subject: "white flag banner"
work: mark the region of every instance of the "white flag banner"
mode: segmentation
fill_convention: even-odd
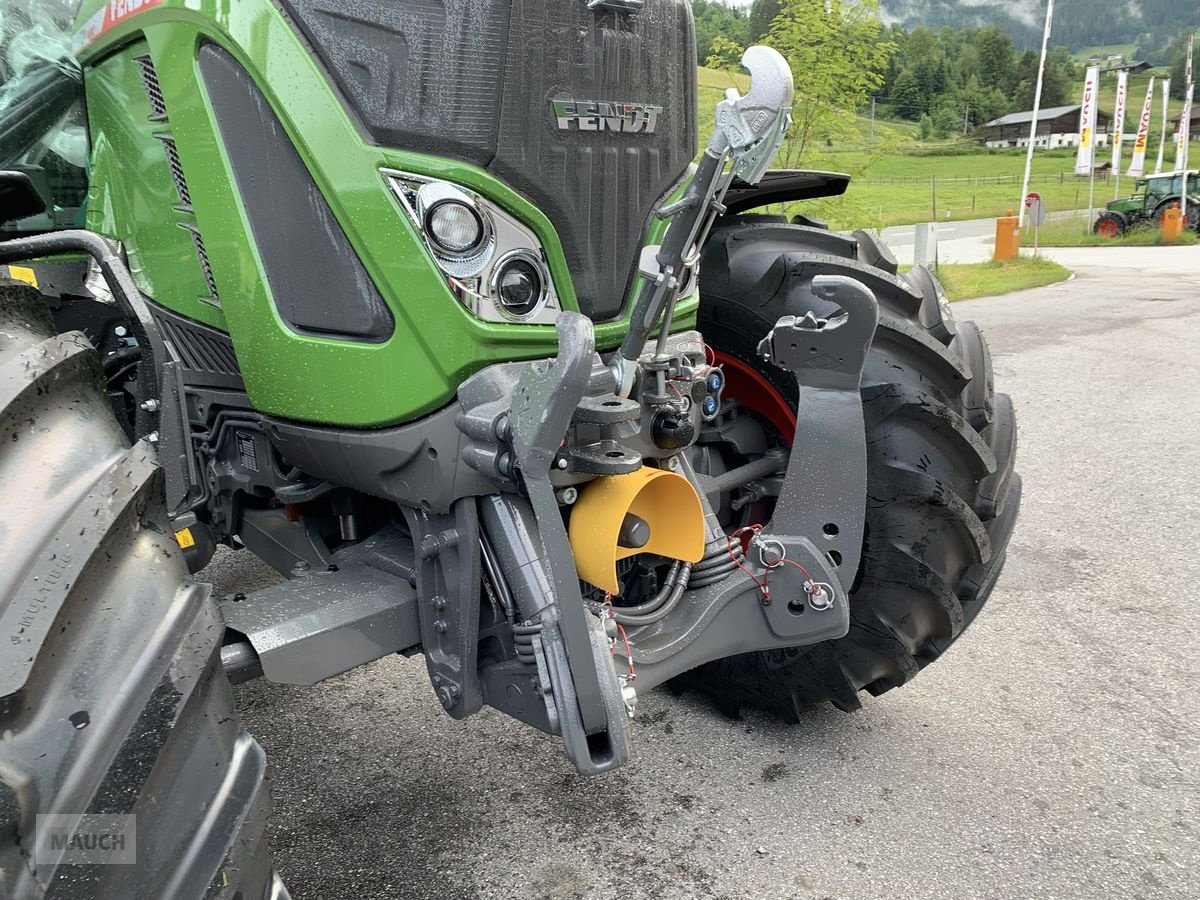
[[[1170,93],[1171,80],[1168,76],[1161,84],[1163,101],[1161,137],[1157,155],[1155,174],[1160,174],[1162,170],[1164,158],[1164,151],[1168,130],[1168,112]]]
[[[1195,84],[1188,84],[1187,91],[1178,129],[1178,137],[1179,141],[1176,162],[1176,171],[1186,171],[1188,164],[1190,133],[1190,120],[1194,96]]]
[[[1134,146],[1132,160],[1127,174],[1131,177],[1139,178],[1144,174],[1145,160],[1152,109],[1155,78],[1151,76],[1149,82],[1142,110]]]
[[[1128,81],[1128,74],[1125,70],[1118,73],[1118,80],[1111,138],[1112,142],[1112,165],[1114,173],[1119,174],[1122,152],[1125,115]]]
[[[1192,71],[1193,58],[1194,34],[1188,34],[1185,75],[1186,83],[1185,102],[1181,113],[1179,125],[1179,151],[1176,162],[1176,170],[1182,174],[1181,182],[1182,190],[1180,207],[1186,222],[1194,222],[1194,212],[1190,215],[1187,208],[1189,192],[1188,164],[1190,132],[1190,124],[1195,88]]]
[[[1094,161],[1095,132],[1097,116],[1097,94],[1099,79],[1099,66],[1087,67],[1081,106],[1078,140],[1078,148],[1075,175],[1087,176],[1091,174]]]
[[[1185,103],[1181,115],[1179,129],[1180,143],[1176,169],[1183,172],[1186,187],[1189,151],[1190,131],[1190,122],[1193,105],[1195,85],[1193,79],[1193,56],[1194,34],[1189,34],[1187,48],[1185,77],[1186,85]]]

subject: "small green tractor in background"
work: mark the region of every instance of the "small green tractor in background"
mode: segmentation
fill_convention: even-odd
[[[1093,225],[1094,234],[1115,238],[1134,228],[1149,225],[1160,226],[1165,212],[1174,205],[1183,205],[1183,175],[1177,172],[1151,176],[1137,180],[1134,195],[1109,202]],[[1190,169],[1187,175],[1186,227],[1200,231],[1200,173]]]
[[[796,722],[804,705],[829,702],[844,711],[910,680],[951,646],[992,595],[1019,512],[1014,405],[994,388],[989,349],[976,325],[956,319],[935,276],[921,265],[905,273],[872,232],[838,235],[810,217],[765,214],[764,207],[842,194],[849,176],[768,168],[791,122],[793,73],[774,49],[748,49],[749,92],[728,91],[699,147],[694,29],[688,0],[236,0],[6,0],[0,57],[0,707],[0,897],[287,898],[267,853],[268,778],[264,751],[239,722],[230,683],[257,677],[307,686],[396,652],[424,659],[432,701],[458,720],[490,707],[557,739],[577,772],[597,776],[627,762],[638,698],[664,682],[709,695],[727,711],[754,704]],[[136,865],[78,865],[44,824],[44,813],[136,816]],[[281,574],[279,584],[219,599],[201,573],[217,549],[255,554]],[[512,750],[479,743],[479,766]]]

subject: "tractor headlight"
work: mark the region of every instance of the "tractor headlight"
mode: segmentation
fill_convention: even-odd
[[[561,308],[540,242],[531,229],[482,196],[462,186],[408,173],[388,171],[382,172],[458,299],[475,315],[487,321],[552,324]]]
[[[490,230],[483,215],[470,195],[444,182],[432,182],[422,185],[417,192],[417,205],[424,229],[437,252],[456,258],[468,257],[484,249]]]
[[[426,220],[427,229],[439,248],[449,253],[458,254],[468,253],[481,245],[485,234],[482,220],[478,213],[464,204],[454,201],[444,201],[433,208],[428,214]]]
[[[538,312],[544,304],[548,279],[540,259],[525,251],[517,250],[508,254],[497,263],[492,276],[492,290],[504,315],[517,320],[525,320]]]

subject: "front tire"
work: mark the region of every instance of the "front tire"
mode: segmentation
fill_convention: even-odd
[[[794,407],[796,391],[793,375],[760,359],[756,345],[782,315],[832,314],[835,308],[814,296],[810,287],[816,274],[843,274],[866,284],[880,301],[880,323],[863,370],[862,388],[868,452],[868,495],[863,556],[850,596],[851,624],[846,637],[809,646],[744,654],[709,663],[682,677],[681,683],[707,692],[730,713],[744,704],[767,708],[794,722],[803,706],[828,701],[844,711],[859,708],[861,690],[877,695],[907,682],[945,650],[977,616],[999,576],[1018,508],[1022,485],[1013,471],[1017,435],[1012,405],[1007,395],[994,393],[988,346],[974,323],[955,324],[936,279],[921,266],[900,277],[893,257],[873,236],[861,232],[849,239],[811,228],[774,224],[745,224],[735,221],[716,231],[708,243],[701,269],[700,329],[714,350],[742,367],[752,367],[777,397],[738,397],[765,422],[776,421],[779,396]]]
[[[288,895],[271,869],[264,832],[270,805],[264,752],[239,724],[219,654],[224,627],[207,586],[190,583],[165,512],[162,473],[152,444],[130,445],[112,412],[96,352],[81,333],[56,334],[44,299],[31,287],[0,287],[0,482],[4,514],[0,535],[0,782],[0,896],[17,899],[65,896],[96,898],[282,898]],[[62,864],[51,854],[34,854],[40,816],[47,813],[135,815],[136,862],[132,865]]]
[[[1118,213],[1109,211],[1101,214],[1094,224],[1093,230],[1096,235],[1111,238],[1120,237],[1128,228],[1128,221],[1125,216]]]

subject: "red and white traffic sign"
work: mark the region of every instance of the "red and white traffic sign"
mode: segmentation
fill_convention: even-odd
[[[1033,223],[1034,227],[1042,225],[1046,218],[1046,210],[1040,194],[1036,192],[1029,192],[1025,198],[1024,203],[1028,211],[1026,218]]]

